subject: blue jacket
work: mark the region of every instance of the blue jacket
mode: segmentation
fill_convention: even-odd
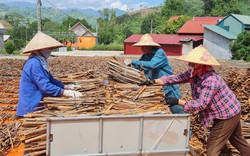
[[[26,62],[23,68],[19,86],[19,99],[17,109],[17,115],[19,116],[23,116],[30,112],[34,112],[34,108],[39,106],[43,106],[39,103],[43,98],[43,97],[52,96],[58,96],[62,95],[63,91],[63,89],[62,89],[64,85],[63,83],[55,79],[50,73],[45,70],[44,69],[41,63],[37,58],[33,57],[30,57]]]
[[[150,54],[143,54],[140,59],[141,60],[132,60],[132,64],[136,69],[140,69],[143,70],[147,78],[152,79],[156,79],[161,77],[164,75],[172,75],[173,73],[172,69],[169,63],[167,56],[162,48],[154,48]],[[168,97],[175,97],[179,99],[180,97],[180,93],[178,85],[174,85],[170,86],[164,86],[164,92],[167,98]]]

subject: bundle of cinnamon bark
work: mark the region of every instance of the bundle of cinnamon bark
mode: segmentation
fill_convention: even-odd
[[[134,68],[130,66],[128,66],[124,64],[119,62],[114,58],[112,59],[110,59],[108,63],[109,65],[109,75],[110,77],[118,82],[124,83],[128,83],[137,84],[141,82],[144,82],[146,79],[144,72]]]

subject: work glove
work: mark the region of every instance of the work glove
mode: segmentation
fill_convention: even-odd
[[[74,97],[78,98],[76,97],[81,97],[82,95],[83,94],[78,91],[70,90],[64,90],[63,92],[63,96],[71,97],[75,98]]]
[[[148,86],[154,84],[155,82],[154,78],[153,80],[147,79],[148,80],[138,83],[139,86],[146,85]]]
[[[76,88],[81,87],[80,85],[70,84],[66,85],[64,85],[64,89],[72,89],[72,90]]]
[[[124,62],[125,66],[126,64],[127,66],[132,64],[132,59],[125,59]]]
[[[171,107],[175,105],[178,105],[179,103],[179,99],[177,98],[169,97],[167,98],[168,97],[165,98],[166,104],[167,105],[169,105]]]

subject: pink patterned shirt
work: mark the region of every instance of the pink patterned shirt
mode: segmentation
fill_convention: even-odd
[[[238,114],[241,110],[241,106],[239,102],[234,94],[226,84],[222,78],[213,70],[207,72],[200,76],[195,76],[191,84],[192,94],[193,100],[187,101],[184,107],[184,111],[187,112],[195,111],[199,111],[200,116],[202,124],[206,127],[208,127],[214,119],[228,119],[233,117]],[[190,76],[190,70],[185,71],[185,72],[178,75],[164,76],[160,78],[166,85],[185,83],[189,82]]]

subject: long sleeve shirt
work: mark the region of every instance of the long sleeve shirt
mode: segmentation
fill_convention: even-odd
[[[184,111],[186,112],[199,111],[200,116],[202,124],[206,127],[208,127],[214,119],[228,119],[238,114],[241,110],[241,106],[239,102],[234,94],[229,88],[221,77],[213,70],[207,72],[200,76],[195,76],[191,84],[192,94],[193,100],[187,101],[184,107]],[[178,75],[164,76],[160,79],[167,85],[183,83],[189,82],[190,76],[190,70],[187,71]]]
[[[35,107],[41,106],[40,101],[44,98],[42,97],[53,96],[58,96],[62,95],[63,91],[64,84],[61,82],[55,79],[50,73],[45,70],[44,69],[41,62],[36,58],[34,57],[30,57],[26,62],[23,68],[19,86],[19,99],[17,109],[17,115],[19,116],[23,116],[30,112],[33,112]]]
[[[143,54],[139,60],[132,60],[132,65],[137,69],[143,70],[147,78],[152,79],[160,78],[161,76],[166,75],[172,75],[173,73],[173,72],[168,59],[163,49],[159,48],[154,48],[150,54]],[[173,97],[180,98],[180,93],[178,85],[174,85],[170,86],[164,86],[164,92],[167,97]]]

